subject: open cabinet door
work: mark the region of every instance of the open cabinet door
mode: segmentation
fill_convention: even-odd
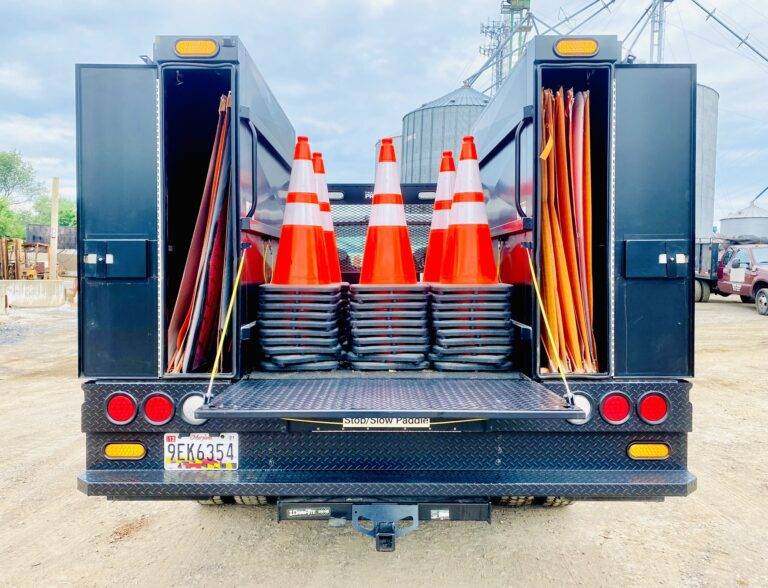
[[[615,70],[616,89],[615,134],[615,370],[616,376],[660,376],[685,377],[693,375],[693,258],[695,143],[695,65],[618,65]]]
[[[158,253],[157,110],[156,87],[157,69],[153,66],[99,65],[80,65],[76,71],[77,100],[79,326],[79,373],[87,377],[129,377],[158,376]]]

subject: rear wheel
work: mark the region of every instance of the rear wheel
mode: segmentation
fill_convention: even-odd
[[[701,283],[702,292],[701,297],[701,302],[708,302],[710,298],[711,290],[710,283],[703,281]]]
[[[758,314],[765,316],[768,316],[768,288],[762,288],[756,293],[755,300],[755,304]]]
[[[511,508],[519,508],[533,506],[537,506],[547,508],[554,508],[567,506],[573,504],[573,500],[569,498],[558,496],[503,496],[497,499],[496,504],[499,506]]]
[[[697,279],[694,283],[694,302],[701,302],[702,298],[702,283],[701,281]]]
[[[568,506],[574,503],[573,499],[565,497],[557,496],[550,496],[544,497],[544,501],[541,506],[549,508],[555,508]]]
[[[256,495],[258,496],[235,496],[234,500],[236,504],[251,506],[265,506],[269,503],[266,496]]]
[[[740,295],[740,299],[742,303],[745,303],[750,304],[754,302],[754,299],[750,296]]]
[[[497,505],[512,508],[517,508],[524,507],[532,505],[535,497],[533,496],[503,496],[498,499]]]

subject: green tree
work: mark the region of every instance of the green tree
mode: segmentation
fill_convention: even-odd
[[[36,179],[34,169],[30,163],[23,160],[20,154],[15,151],[0,151],[0,198],[10,207],[29,201],[46,192],[43,184]]]
[[[25,225],[21,215],[11,209],[7,202],[4,198],[0,197],[0,236],[23,238],[25,235]]]
[[[51,200],[50,196],[44,195],[39,195],[34,201],[32,205],[32,213],[24,219],[27,223],[36,224],[50,225],[51,213]],[[76,204],[71,200],[61,198],[59,202],[59,225],[70,227],[76,226]]]

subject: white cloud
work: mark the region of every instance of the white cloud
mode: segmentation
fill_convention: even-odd
[[[75,136],[74,123],[71,118],[56,114],[36,117],[12,113],[0,116],[0,145],[4,149],[18,149],[24,153],[28,153],[29,149],[44,146],[73,144]]]
[[[5,63],[0,63],[0,93],[6,93],[13,96],[22,97],[33,95],[41,91],[43,87],[42,79],[31,72],[29,68],[19,63],[7,62]]]

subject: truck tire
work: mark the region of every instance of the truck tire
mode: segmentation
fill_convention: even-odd
[[[755,303],[756,309],[759,314],[763,316],[768,316],[768,288],[762,288],[758,290],[755,296]]]
[[[740,299],[742,303],[750,304],[754,302],[754,299],[750,296],[740,295]]]
[[[234,503],[233,497],[219,496],[213,496],[206,499],[199,499],[198,504],[206,506],[216,506]]]
[[[550,496],[544,497],[544,501],[540,506],[547,508],[556,508],[568,506],[573,504],[575,502],[571,499],[566,497],[556,496]]]
[[[710,298],[711,290],[710,284],[706,281],[702,281],[701,284],[702,291],[701,298],[701,302],[708,302]]]
[[[234,496],[234,501],[236,504],[250,506],[265,506],[269,503],[266,496],[257,495],[255,496]]]
[[[526,507],[532,505],[535,497],[533,496],[503,496],[498,499],[497,504],[499,506],[510,508],[517,508]]]
[[[694,302],[701,302],[702,298],[702,283],[700,280],[696,279],[694,283]]]

